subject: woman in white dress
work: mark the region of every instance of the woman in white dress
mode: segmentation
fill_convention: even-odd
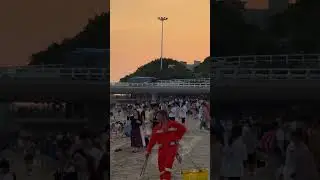
[[[284,178],[284,180],[319,180],[319,176],[313,156],[306,145],[303,141],[303,134],[302,129],[297,129],[296,131],[292,132],[291,137],[291,143],[288,145],[286,153],[286,159],[284,168],[283,172]]]
[[[240,126],[236,126],[232,127],[231,133],[226,132],[225,140],[224,145],[222,148],[222,159],[220,173],[220,179],[223,180],[227,179],[230,180],[240,180],[244,173],[244,161],[247,160],[247,156],[246,147],[242,139],[242,127]]]
[[[145,115],[144,126],[145,136],[145,140],[146,146],[148,145],[149,141],[152,131],[152,126],[153,112],[149,109],[151,108],[146,108]]]

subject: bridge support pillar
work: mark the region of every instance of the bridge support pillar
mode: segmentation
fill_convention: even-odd
[[[152,96],[152,101],[157,101],[158,97],[159,96],[155,93],[151,94]]]

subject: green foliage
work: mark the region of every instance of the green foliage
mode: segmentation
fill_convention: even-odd
[[[276,14],[268,19],[267,27],[266,31],[254,25],[247,24],[243,16],[244,7],[240,0],[229,1],[222,2],[214,0],[211,4],[211,56],[233,56],[263,54],[273,54],[286,53],[290,54],[297,53],[317,53],[320,49],[320,24],[316,22],[320,16],[319,8],[320,4],[320,0],[301,0],[284,12]],[[98,48],[109,49],[110,33],[110,13],[105,13],[89,21],[88,25],[78,34],[72,38],[63,40],[60,44],[56,43],[52,43],[46,50],[36,53],[31,56],[30,64],[64,64],[66,60],[65,55],[77,48]],[[188,70],[184,65],[179,62],[172,59],[164,58],[163,70],[160,72],[160,60],[155,60],[141,67],[135,72],[121,79],[121,81],[125,81],[134,76],[149,76],[161,79],[182,78],[205,77],[209,76],[211,60],[208,58],[192,71]]]
[[[126,76],[119,81],[124,82],[133,77],[139,76],[146,77],[153,77],[164,80],[167,79],[175,79],[194,78],[193,73],[191,70],[187,69],[185,65],[179,61],[168,58],[163,58],[163,68],[164,69],[160,70],[160,59],[153,60],[153,61],[140,67],[133,73]]]
[[[212,56],[234,56],[245,55],[268,54],[279,54],[285,53],[289,54],[300,53],[317,53],[320,49],[320,24],[316,21],[320,16],[319,8],[320,4],[320,0],[301,0],[297,3],[292,5],[285,11],[274,15],[269,18],[267,24],[267,29],[263,30],[253,25],[247,24],[243,16],[244,8],[239,0],[234,0],[232,1],[216,1],[211,4],[211,26],[211,38]]]
[[[64,39],[60,44],[56,43],[49,45],[47,49],[31,55],[29,65],[47,64],[64,64],[66,61],[65,55],[69,53],[77,48],[89,48],[106,49],[110,49],[110,13],[103,13],[102,15],[96,16],[92,19],[90,19],[88,23],[81,32],[74,37],[69,39]]]
[[[207,57],[202,63],[194,68],[194,74],[195,74],[197,78],[209,78],[210,76],[211,67],[212,59],[211,57]]]
[[[307,53],[317,53],[320,49],[320,26],[317,20],[320,16],[320,12],[318,7],[320,6],[320,1],[314,0],[301,0],[296,4],[291,6],[289,9],[282,13],[277,14],[270,18],[269,26],[269,30],[272,35],[280,39],[287,39],[285,46],[289,47],[289,51],[292,53],[298,53],[302,52]]]
[[[264,54],[269,52],[273,49],[274,45],[273,39],[269,37],[268,33],[267,33],[260,29],[256,26],[252,25],[246,23],[244,17],[243,18],[244,7],[241,1],[235,0],[231,3],[227,3],[222,1],[214,2],[211,5],[211,45],[212,49],[211,56],[230,56],[237,55],[260,54]]]

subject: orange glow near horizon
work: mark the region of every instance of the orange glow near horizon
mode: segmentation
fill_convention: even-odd
[[[122,77],[135,71],[138,67],[147,63],[155,59],[160,57],[161,22],[156,17],[163,16],[169,17],[164,26],[164,45],[163,56],[192,63],[195,60],[202,60],[210,55],[210,11],[209,0],[201,0],[197,1],[191,0],[163,0],[159,1],[141,0],[115,0],[111,2],[111,56],[110,68],[111,74],[110,81],[117,81]]]
[[[246,1],[246,8],[251,9],[267,9],[269,6],[269,0],[243,0]],[[295,3],[298,0],[288,0],[289,4]]]

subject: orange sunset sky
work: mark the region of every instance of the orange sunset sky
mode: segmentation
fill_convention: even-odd
[[[111,64],[111,81],[117,81],[124,76],[135,71],[139,66],[143,65],[160,56],[160,45],[161,25],[157,18],[159,16],[165,16],[169,18],[164,27],[164,56],[185,61],[191,63],[195,60],[202,60],[209,55],[210,47],[210,0],[163,0],[159,1],[155,0],[111,0],[110,8],[111,10]],[[268,7],[268,0],[247,0],[247,8],[263,9]]]
[[[164,25],[164,57],[168,57],[189,62],[193,62],[193,60],[202,60],[209,55],[210,51],[210,1],[208,0],[144,0],[113,0],[110,5],[111,13],[111,40],[110,44],[111,48],[111,81],[116,81],[126,75],[135,71],[139,66],[143,65],[160,56],[161,23],[157,19],[158,16],[165,16],[169,18]]]
[[[210,0],[111,0],[111,80],[117,80],[127,74],[134,71],[140,66],[160,56],[160,35],[161,27],[160,23],[157,19],[158,16],[166,16],[170,19],[165,23],[164,56],[186,61],[191,62],[194,60],[202,60],[209,55],[210,44],[209,43],[210,30],[209,25],[209,4]],[[0,66],[17,65],[26,65],[31,54],[45,49],[53,42],[60,42],[62,39],[72,37],[78,33],[87,23],[89,18],[91,18],[95,15],[109,10],[109,4],[108,0],[57,0],[53,1],[33,0],[28,1],[20,0],[15,1],[6,1],[1,4],[0,9],[0,19],[3,23],[0,26],[0,37],[1,55]],[[268,5],[267,0],[247,0],[249,8],[266,8]]]

